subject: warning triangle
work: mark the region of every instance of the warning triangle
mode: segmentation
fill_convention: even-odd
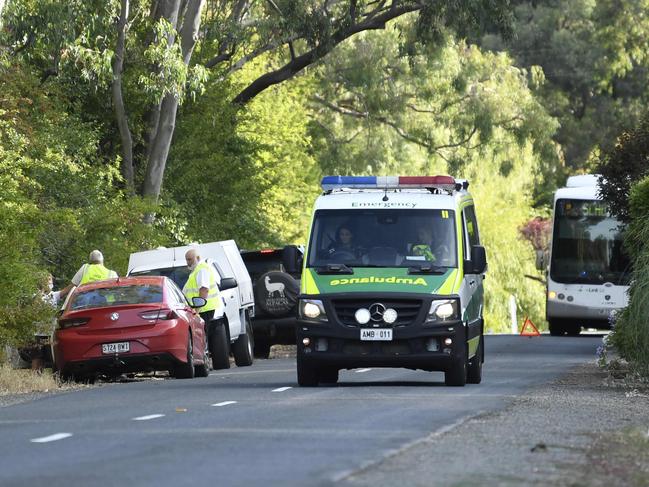
[[[521,330],[520,335],[523,336],[540,336],[540,333],[537,328],[533,323],[528,317],[526,317]]]

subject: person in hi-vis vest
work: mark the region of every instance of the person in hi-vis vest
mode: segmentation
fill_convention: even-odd
[[[223,317],[224,305],[217,283],[218,276],[214,266],[202,261],[197,249],[191,249],[186,252],[185,257],[188,268],[191,272],[183,288],[183,292],[191,304],[193,297],[201,297],[207,300],[206,305],[197,310],[207,325],[212,321]]]
[[[61,298],[67,295],[70,290],[75,286],[79,286],[88,283],[108,279],[117,278],[118,276],[116,272],[105,267],[103,254],[98,250],[93,250],[89,256],[89,262],[82,265],[72,279],[70,284],[61,291]]]

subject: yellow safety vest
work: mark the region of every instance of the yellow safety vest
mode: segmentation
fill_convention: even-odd
[[[200,297],[200,288],[197,282],[197,276],[200,271],[204,269],[208,270],[210,278],[209,281],[210,282],[206,305],[198,309],[199,313],[220,309],[223,305],[220,293],[217,284],[217,277],[216,270],[210,265],[204,262],[200,262],[192,272],[183,288],[183,292],[191,304],[192,302],[192,297]]]
[[[414,245],[411,250],[414,255],[424,256],[427,261],[434,262],[436,259],[429,245],[423,244]]]
[[[84,271],[80,284],[81,285],[91,282],[109,279],[111,277],[112,271],[108,269],[101,264],[87,264]]]

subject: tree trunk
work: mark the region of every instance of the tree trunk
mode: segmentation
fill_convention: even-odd
[[[112,88],[112,92],[115,115],[121,139],[122,159],[121,171],[126,183],[128,193],[134,194],[133,142],[130,130],[128,124],[128,118],[124,102],[122,90],[122,78],[123,64],[125,53],[125,45],[126,25],[128,21],[129,9],[129,0],[121,0],[121,7],[120,16],[118,24],[118,38],[114,56],[112,62],[112,71],[113,75]]]
[[[143,189],[143,195],[157,202],[160,194],[169,151],[174,131],[179,99],[172,94],[165,96],[161,103],[155,136],[153,137],[147,164],[145,179]],[[185,65],[189,65],[200,25],[200,16],[203,5],[203,0],[188,0],[180,31],[182,54]]]

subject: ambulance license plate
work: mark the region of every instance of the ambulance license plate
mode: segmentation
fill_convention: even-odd
[[[360,330],[360,339],[363,341],[392,341],[392,334],[393,330],[389,328],[379,328],[369,329],[365,328]]]
[[[129,342],[119,342],[117,343],[102,344],[102,352],[105,354],[112,354],[116,353],[129,352],[130,348]]]

